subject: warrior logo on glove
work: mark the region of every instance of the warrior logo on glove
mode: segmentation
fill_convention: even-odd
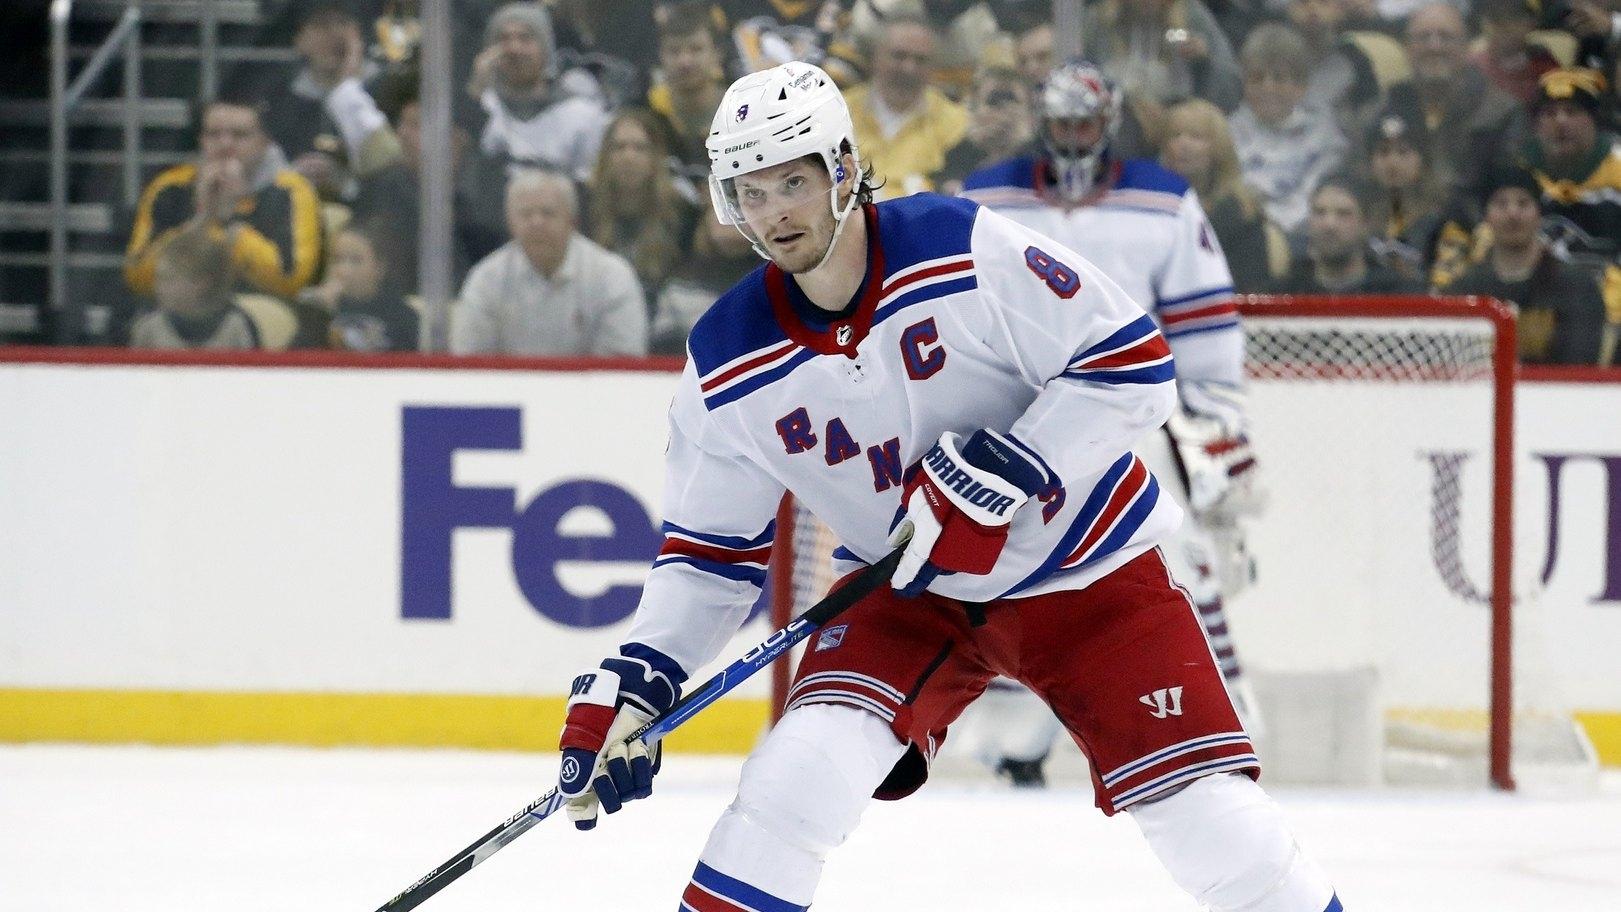
[[[908,533],[911,537],[890,584],[904,595],[915,598],[941,573],[989,574],[1006,543],[1014,511],[1051,482],[1037,464],[1025,457],[1007,436],[988,430],[978,430],[963,444],[958,434],[948,431],[928,453],[903,493],[901,510],[891,534],[890,546],[899,547]]]
[[[557,789],[567,800],[567,812],[579,830],[594,828],[600,808],[610,814],[618,811],[624,802],[650,796],[661,758],[660,748],[637,739],[626,743],[624,739],[673,705],[678,697],[679,681],[654,667],[678,668],[672,660],[634,643],[625,649],[642,654],[605,659],[598,668],[574,678],[561,740],[563,756]]]

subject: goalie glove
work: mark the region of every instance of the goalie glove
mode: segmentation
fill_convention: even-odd
[[[1232,433],[1217,419],[1177,409],[1165,425],[1187,479],[1188,505],[1196,516],[1204,517],[1213,513],[1241,514],[1259,512],[1262,498],[1255,487],[1256,460],[1247,437],[1240,433]]]
[[[634,644],[623,651],[644,651],[656,657],[655,661],[627,655],[605,659],[599,667],[574,678],[560,742],[562,757],[558,789],[566,801],[568,817],[583,831],[595,827],[600,808],[610,814],[619,811],[624,802],[650,796],[652,781],[661,764],[661,747],[638,739],[625,744],[623,739],[674,705],[679,695],[680,671],[659,671],[655,666],[676,669],[675,662],[652,650]]]
[[[958,434],[947,431],[925,457],[904,490],[901,510],[890,534],[890,547],[907,546],[890,583],[903,595],[915,598],[941,573],[989,574],[1007,541],[1012,516],[1031,496],[1046,485],[1046,474],[1003,436],[984,429],[975,432],[963,445]]]

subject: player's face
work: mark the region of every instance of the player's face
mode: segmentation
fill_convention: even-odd
[[[1096,147],[1103,137],[1104,129],[1104,118],[1100,116],[1085,118],[1064,118],[1047,120],[1046,127],[1049,138],[1055,148],[1068,150],[1078,154],[1087,152]]]
[[[738,177],[733,181],[736,200],[747,232],[785,272],[794,273],[807,271],[820,263],[831,241],[836,224],[830,203],[831,178],[819,160],[800,159]]]

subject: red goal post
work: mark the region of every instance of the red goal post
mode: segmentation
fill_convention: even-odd
[[[1246,374],[1252,386],[1274,379],[1320,379],[1380,383],[1475,381],[1484,385],[1489,396],[1489,433],[1490,469],[1489,602],[1490,608],[1488,732],[1490,781],[1500,789],[1513,790],[1513,607],[1514,389],[1518,368],[1516,318],[1513,307],[1495,299],[1469,296],[1409,295],[1374,296],[1294,295],[1250,295],[1239,299],[1239,309],[1248,329]],[[1269,321],[1285,324],[1307,320],[1333,321],[1349,327],[1359,324],[1397,326],[1443,320],[1473,325],[1492,340],[1488,349],[1471,357],[1449,358],[1434,348],[1426,358],[1422,343],[1380,359],[1358,351],[1328,350],[1305,343],[1294,360],[1264,358],[1256,327]],[[1399,329],[1391,335],[1407,338]]]
[[[1255,609],[1255,624],[1235,617],[1234,634],[1241,657],[1252,637],[1262,646],[1270,636],[1279,652],[1298,653],[1303,639],[1356,641],[1359,637],[1317,632],[1312,617],[1330,625],[1342,597],[1350,614],[1370,603],[1392,602],[1391,611],[1425,612],[1426,624],[1470,626],[1476,601],[1489,604],[1489,630],[1479,630],[1479,655],[1448,655],[1470,674],[1452,676],[1438,664],[1436,674],[1450,679],[1455,690],[1472,690],[1479,672],[1479,708],[1467,714],[1483,717],[1486,775],[1497,788],[1513,789],[1513,541],[1514,385],[1517,367],[1514,309],[1488,298],[1431,296],[1271,296],[1240,297],[1247,334],[1246,368],[1263,482],[1270,474],[1288,499],[1312,503],[1299,522],[1263,512],[1254,522],[1264,530],[1273,522],[1280,543],[1261,556],[1255,594],[1267,607]],[[771,577],[773,617],[780,626],[832,583],[827,564],[834,542],[828,530],[788,497],[779,511]],[[1489,498],[1489,535],[1469,527],[1438,528],[1435,508],[1402,501],[1435,485],[1415,463],[1415,450],[1452,448],[1489,455],[1489,469],[1469,491]],[[1416,567],[1415,544],[1400,551],[1415,564],[1392,570],[1393,580],[1367,580],[1366,567],[1378,565],[1378,550],[1427,536],[1432,544],[1444,537],[1461,555],[1456,573],[1467,576],[1465,564],[1489,564],[1486,591],[1455,598],[1432,579],[1415,579],[1430,567]],[[1323,565],[1326,587],[1331,563],[1298,547],[1303,539],[1338,554],[1366,543],[1369,553],[1330,592],[1313,591],[1306,564]],[[1366,659],[1387,674],[1396,691],[1428,671],[1424,650],[1386,657],[1370,642]],[[1373,525],[1342,531],[1357,540],[1338,544],[1308,523],[1329,512],[1337,496],[1347,515]],[[1335,471],[1404,478],[1375,495],[1383,501],[1362,511],[1357,486],[1332,477]],[[780,712],[792,670],[784,661],[773,669],[774,712]],[[1294,621],[1296,628],[1268,632],[1268,618]],[[1448,494],[1461,499],[1463,485],[1453,474]],[[1301,497],[1302,486],[1320,485],[1323,495]],[[1412,599],[1387,597],[1411,582]],[[1375,627],[1404,623],[1400,616],[1372,621]],[[1473,708],[1477,702],[1463,694],[1454,701]],[[1476,634],[1468,631],[1457,642],[1473,645]],[[1387,537],[1378,521],[1398,527]],[[1438,601],[1459,602],[1430,612]],[[1343,592],[1365,583],[1367,592]],[[1437,639],[1428,631],[1410,639]],[[1434,444],[1423,433],[1437,431]]]

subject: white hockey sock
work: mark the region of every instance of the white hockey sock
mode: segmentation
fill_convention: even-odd
[[[683,910],[733,909],[737,904],[773,912],[800,909],[811,903],[826,854],[845,840],[878,787],[905,751],[886,722],[865,711],[845,706],[820,704],[800,707],[786,714],[744,766],[737,797],[714,827],[683,901]]]
[[[1179,886],[1214,912],[1323,912],[1339,908],[1332,885],[1296,842],[1276,804],[1247,775],[1232,773],[1202,777],[1168,798],[1132,807],[1130,811],[1158,858]]]

